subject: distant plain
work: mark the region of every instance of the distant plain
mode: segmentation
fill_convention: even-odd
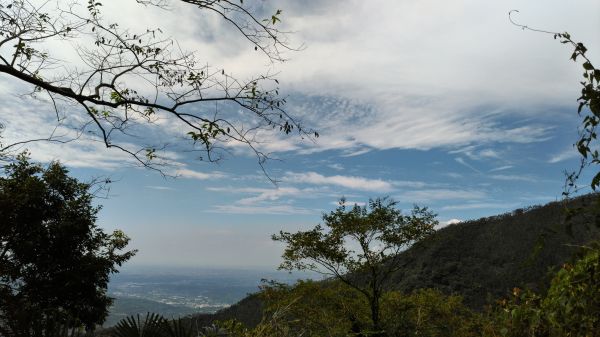
[[[236,303],[250,293],[258,291],[262,280],[273,280],[285,283],[292,283],[298,279],[319,278],[316,274],[298,273],[291,274],[286,272],[259,268],[251,269],[216,268],[168,267],[146,266],[142,267],[126,267],[119,273],[112,276],[108,291],[111,297],[115,298],[110,314],[103,327],[111,327],[125,317],[138,314],[144,315],[148,312],[154,312],[159,313],[166,317],[175,317],[184,316],[196,313],[212,313]]]

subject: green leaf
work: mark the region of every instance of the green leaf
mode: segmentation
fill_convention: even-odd
[[[583,68],[586,70],[594,70],[594,68],[592,64],[588,61],[584,63],[583,64]]]
[[[596,189],[600,184],[600,172],[596,174],[592,181],[591,186],[594,191],[596,190]]]

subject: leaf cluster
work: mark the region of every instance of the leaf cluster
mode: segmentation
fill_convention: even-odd
[[[572,173],[567,176],[567,188],[564,194],[568,195],[571,190],[576,188],[576,182],[580,175],[584,167],[593,164],[600,164],[600,160],[599,153],[597,149],[597,127],[600,122],[600,69],[596,68],[586,54],[588,50],[583,43],[574,41],[567,32],[554,34],[554,39],[559,39],[561,43],[571,45],[574,49],[570,59],[577,63],[578,59],[583,59],[582,65],[583,71],[581,85],[581,95],[578,99],[579,105],[577,110],[582,119],[578,140],[575,145],[582,157],[581,166],[580,170]],[[593,178],[590,185],[594,191],[600,186],[600,171]]]
[[[539,337],[543,336],[556,337],[560,336],[591,337],[600,336],[600,245],[594,244],[584,248],[584,254],[572,264],[566,262],[560,270],[556,273],[546,294],[542,294],[514,287],[511,298],[499,301],[499,309],[494,319],[493,328],[488,330],[487,335],[492,336],[496,331],[501,336],[513,337],[524,336]]]

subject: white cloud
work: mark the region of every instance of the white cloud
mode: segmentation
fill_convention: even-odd
[[[164,186],[147,185],[146,188],[151,189],[163,191],[174,191],[175,189],[170,187]]]
[[[516,175],[491,175],[490,178],[498,180],[509,181],[517,181],[534,182],[539,181],[535,178],[530,176]]]
[[[475,200],[484,198],[486,195],[483,191],[452,189],[427,189],[423,190],[409,191],[398,195],[396,199],[406,202],[428,202],[436,200],[453,200],[460,199]]]
[[[329,176],[325,176],[315,172],[297,173],[291,172],[287,172],[282,179],[285,182],[296,184],[305,183],[305,184],[322,185],[333,185],[355,190],[367,191],[386,192],[392,191],[394,189],[392,183],[379,179],[370,179],[362,177],[337,175]]]
[[[391,183],[394,187],[401,188],[408,188],[417,189],[426,187],[428,185],[424,182],[420,181],[392,181]]]
[[[477,146],[473,145],[469,146],[448,152],[451,154],[462,154],[473,160],[482,160],[486,159],[495,158],[495,159],[500,158],[500,154],[496,150],[490,149],[477,149]]]
[[[516,203],[505,203],[483,202],[476,202],[474,203],[470,203],[453,205],[449,205],[441,207],[441,211],[452,211],[463,210],[484,209],[500,209],[507,210],[512,209],[520,205]]]
[[[314,210],[303,208],[295,207],[291,205],[283,204],[285,205],[218,205],[208,212],[218,213],[233,214],[260,214],[283,215],[306,214],[317,214],[321,212],[320,210]]]
[[[284,197],[290,197],[306,195],[310,195],[314,191],[306,190],[301,190],[297,188],[289,187],[278,187],[280,188],[268,189],[257,189],[258,195],[251,197],[244,198],[237,201],[238,204],[243,205],[252,205],[266,201],[271,202],[279,200]]]
[[[438,225],[437,224],[436,229],[440,229],[446,227],[450,225],[458,224],[464,221],[457,219],[449,219],[451,220],[444,221],[440,221]]]
[[[366,202],[347,200],[342,204],[344,205],[352,207],[355,205],[362,207],[366,205]],[[340,202],[339,200],[337,201],[332,201],[331,204],[336,206],[340,206]]]
[[[317,128],[322,135],[315,144],[267,132],[258,132],[259,150],[271,153],[294,151],[306,154],[333,149],[343,150],[343,156],[355,156],[379,149],[403,149],[460,148],[475,144],[486,146],[496,143],[529,143],[551,138],[552,113],[538,107],[571,105],[571,98],[578,95],[578,74],[564,57],[569,52],[565,47],[543,35],[520,30],[509,23],[506,14],[510,8],[520,8],[519,19],[532,26],[569,30],[575,37],[586,42],[592,53],[600,37],[595,23],[600,20],[598,1],[582,0],[575,5],[559,1],[539,2],[518,1],[487,3],[471,0],[462,0],[450,3],[439,0],[408,1],[375,0],[367,2],[356,0],[344,2],[342,11],[337,2],[320,1],[307,4],[288,0],[276,4],[285,12],[282,29],[296,32],[290,39],[308,46],[303,51],[286,55],[292,60],[274,68],[265,67],[265,56],[256,52],[232,27],[217,16],[181,2],[170,2],[171,11],[141,6],[135,2],[107,2],[103,7],[108,21],[118,21],[124,27],[139,31],[160,26],[166,35],[176,38],[184,50],[199,50],[201,60],[226,68],[235,77],[244,78],[265,71],[278,71],[285,95],[290,95],[288,111],[308,125]],[[472,154],[484,158],[498,158],[499,152],[488,148]],[[508,126],[502,121],[522,116],[535,118],[520,120]],[[178,129],[169,125],[163,126],[173,133]]]
[[[330,164],[326,166],[335,170],[340,171],[344,170],[344,169],[343,165],[342,165],[338,163],[333,163],[335,164]]]
[[[215,192],[220,192],[229,193],[237,195],[242,194],[251,194],[252,196],[239,199],[232,204],[214,206],[210,212],[221,213],[250,214],[312,214],[317,211],[295,206],[295,202],[294,198],[306,198],[310,199],[319,197],[325,194],[319,189],[310,188],[302,189],[291,187],[261,188],[249,187],[236,188],[235,187],[210,187],[206,189]]]
[[[506,166],[502,166],[488,170],[491,172],[496,172],[510,169],[514,167],[513,165],[504,165]]]
[[[563,161],[570,160],[576,158],[580,156],[579,152],[573,147],[570,147],[560,152],[553,155],[548,161],[548,163],[557,163]]]
[[[175,171],[176,176],[189,179],[204,180],[209,180],[220,179],[226,177],[226,173],[216,171],[210,172],[200,172],[188,169],[179,169]]]
[[[477,173],[481,173],[481,171],[476,168],[468,163],[462,158],[461,157],[457,157],[456,159],[455,157],[455,161],[464,166],[468,168]]]

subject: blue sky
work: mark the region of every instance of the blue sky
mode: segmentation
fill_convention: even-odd
[[[108,198],[97,201],[104,205],[99,222],[105,229],[121,228],[133,238],[132,247],[140,250],[131,265],[257,266],[276,267],[282,247],[270,241],[270,235],[282,229],[289,231],[309,228],[319,223],[321,213],[333,210],[341,196],[352,202],[365,203],[370,197],[391,196],[406,210],[416,204],[428,206],[438,214],[440,222],[472,219],[560,199],[565,171],[577,167],[577,152],[571,147],[577,136],[576,98],[579,92],[580,66],[568,60],[571,51],[548,36],[521,30],[509,24],[507,14],[510,9],[520,9],[519,20],[533,27],[570,32],[575,39],[586,42],[592,60],[600,60],[600,4],[596,1],[383,1],[323,1],[304,3],[285,1],[276,3],[284,10],[283,21],[294,43],[306,45],[304,50],[288,54],[289,62],[265,68],[265,60],[247,50],[247,45],[217,19],[200,15],[174,2],[170,13],[146,7],[136,20],[125,20],[140,9],[133,0],[115,11],[108,2],[105,14],[139,28],[154,24],[159,16],[164,30],[192,49],[200,49],[208,60],[242,77],[266,70],[278,72],[283,93],[289,97],[287,110],[323,135],[314,142],[292,135],[261,133],[262,148],[276,158],[265,165],[269,175],[280,182],[274,186],[261,171],[254,157],[242,148],[234,147],[219,165],[196,161],[191,154],[175,153],[177,179],[165,178],[155,172],[134,166],[126,155],[115,150],[106,150],[96,142],[82,140],[66,144],[35,143],[28,146],[34,159],[44,162],[58,158],[83,180],[105,175],[114,180]],[[4,137],[14,141],[40,136],[52,128],[53,112],[46,101],[17,96],[26,88],[0,75],[0,96],[5,103],[0,109],[0,119],[6,126]],[[177,136],[177,131],[165,122],[165,139]],[[216,37],[227,37],[226,43]]]

